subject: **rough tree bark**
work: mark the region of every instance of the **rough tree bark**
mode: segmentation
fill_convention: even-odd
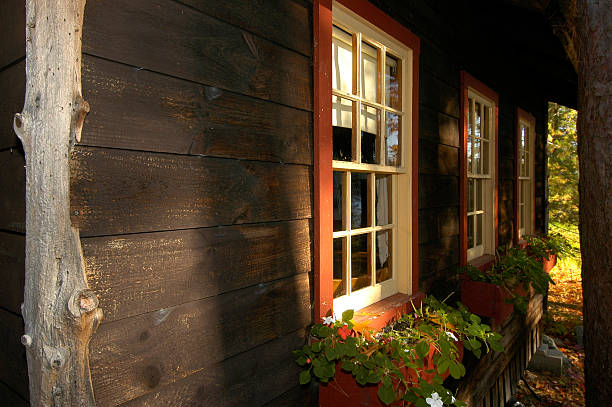
[[[580,227],[583,291],[584,300],[586,401],[586,406],[599,406],[610,405],[612,398],[612,342],[610,338],[612,331],[612,257],[612,55],[612,2],[608,0],[584,0],[578,2],[576,34],[575,43],[578,55],[578,131],[579,143],[578,147],[580,176],[579,186],[580,202]]]
[[[14,128],[23,145],[26,158],[26,281],[22,311],[26,329],[21,341],[26,346],[29,376],[30,401],[33,406],[90,406],[95,405],[89,370],[89,342],[102,317],[96,296],[87,286],[78,231],[72,228],[70,219],[69,172],[70,148],[79,139],[84,117],[90,108],[81,95],[81,36],[85,0],[26,0],[26,92],[23,112],[14,115]]]

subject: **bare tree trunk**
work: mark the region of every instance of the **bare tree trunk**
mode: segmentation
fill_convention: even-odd
[[[580,173],[579,189],[580,195],[580,229],[582,260],[582,271],[584,302],[586,398],[586,406],[599,406],[610,405],[612,398],[612,343],[610,337],[612,330],[612,234],[612,50],[612,2],[608,0],[584,0],[578,2],[576,41],[579,67],[578,108],[579,161]]]
[[[23,112],[15,115],[14,128],[23,145],[26,158],[26,275],[23,311],[26,331],[21,340],[27,349],[31,405],[36,406],[90,406],[95,405],[89,370],[89,342],[102,317],[96,296],[87,286],[78,231],[72,228],[70,220],[69,170],[70,148],[79,139],[84,117],[90,107],[81,97],[81,36],[85,0],[26,0],[26,92]]]

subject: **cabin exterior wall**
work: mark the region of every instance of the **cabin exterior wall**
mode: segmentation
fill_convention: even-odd
[[[313,3],[305,0],[226,1],[182,0],[88,0],[83,33],[83,95],[92,108],[85,121],[81,142],[71,152],[71,212],[73,224],[80,229],[88,282],[98,296],[105,318],[91,342],[91,373],[96,399],[99,406],[208,405],[316,405],[316,386],[297,386],[298,369],[290,352],[304,343],[314,310],[313,238]],[[498,227],[499,245],[512,242],[515,227],[514,208],[516,107],[524,109],[536,118],[535,232],[546,233],[546,142],[547,98],[541,91],[519,86],[497,62],[476,58],[463,39],[465,26],[428,1],[374,0],[370,1],[420,37],[418,163],[418,245],[420,290],[443,297],[457,289],[456,269],[460,261],[461,241],[460,216],[461,148],[460,71],[467,71],[499,94]],[[23,152],[12,129],[12,114],[21,110],[25,91],[24,1],[13,0],[1,2],[0,75],[0,247],[0,395],[18,405],[28,403],[26,356],[21,345],[25,227],[25,180]],[[507,361],[509,379],[524,366],[539,334],[536,324],[516,337],[533,338],[513,351],[524,359]]]

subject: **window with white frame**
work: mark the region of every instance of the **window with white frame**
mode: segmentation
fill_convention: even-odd
[[[493,254],[495,249],[495,227],[494,223],[495,199],[494,191],[495,169],[495,103],[471,88],[468,91],[467,144],[466,154],[467,170],[467,259],[470,260],[486,254]]]
[[[534,189],[533,178],[534,168],[534,130],[531,122],[519,116],[518,125],[519,134],[518,141],[518,176],[518,238],[521,239],[522,237],[533,233]]]
[[[411,166],[410,150],[412,122],[412,50],[335,2],[333,8],[332,59],[333,190],[333,241],[334,263],[333,269],[334,311],[336,315],[349,308],[359,309],[398,292],[410,292],[411,224],[411,178],[408,173]]]

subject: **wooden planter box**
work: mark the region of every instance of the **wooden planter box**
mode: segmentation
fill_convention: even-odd
[[[472,313],[485,317],[491,318],[491,326],[495,327],[500,325],[512,314],[514,309],[513,304],[505,302],[511,298],[509,294],[501,287],[490,283],[473,281],[466,278],[462,280],[461,293],[461,301],[467,308]],[[523,288],[519,286],[515,289],[515,293],[520,296],[528,296]]]
[[[387,407],[378,397],[377,393],[380,385],[370,384],[363,386],[359,385],[351,373],[344,372],[337,364],[335,377],[327,384],[321,384],[319,388],[319,407]],[[434,369],[433,360],[435,349],[430,345],[430,350],[425,360],[425,370],[429,370]],[[411,369],[405,368],[404,371],[405,378],[410,382],[418,382],[418,378],[416,372]],[[432,373],[420,372],[421,378],[431,383],[434,376]],[[457,346],[459,353],[459,360],[462,360],[464,348],[463,342],[458,342]],[[401,400],[391,403],[390,406],[410,406],[411,404]],[[448,371],[441,376],[445,379],[450,375]]]

